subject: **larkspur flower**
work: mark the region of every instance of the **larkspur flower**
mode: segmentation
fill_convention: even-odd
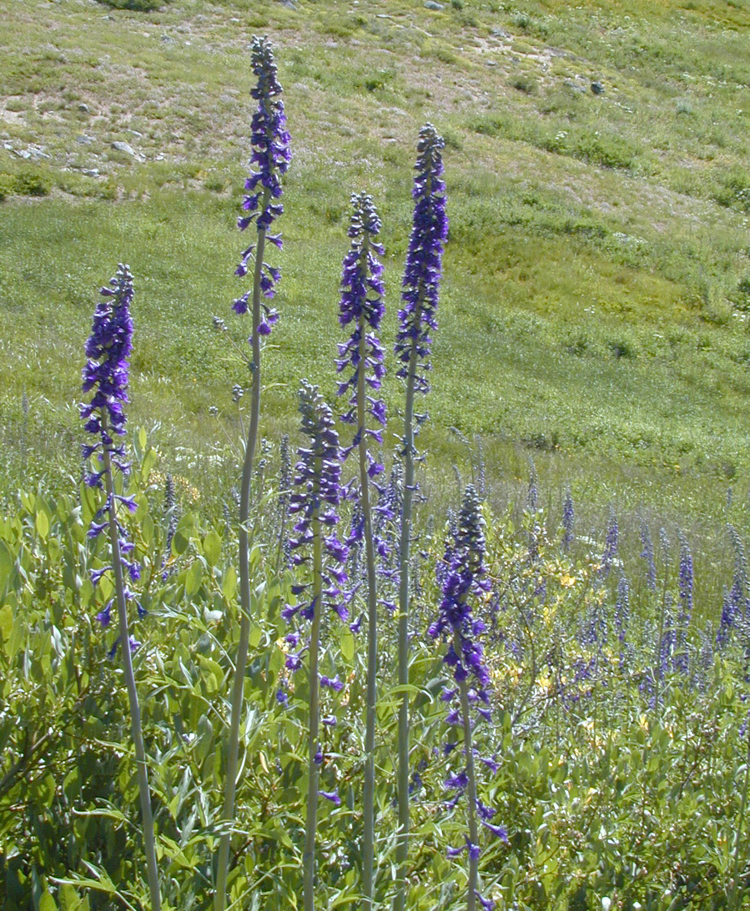
[[[243,231],[254,222],[258,233],[258,241],[249,245],[243,252],[236,274],[242,277],[248,273],[250,261],[257,255],[262,256],[266,240],[281,249],[281,236],[268,233],[273,223],[283,212],[283,205],[278,201],[282,194],[282,178],[288,168],[291,158],[289,133],[285,128],[286,120],[272,47],[266,38],[253,37],[251,63],[257,82],[250,95],[259,103],[252,120],[252,141],[251,172],[245,183],[246,195],[243,204],[246,215],[238,217],[238,227]],[[273,297],[275,284],[280,280],[279,270],[261,261],[258,279],[262,294],[268,298]],[[275,310],[263,304],[263,313],[254,329],[260,335],[268,335],[279,316]],[[247,312],[253,292],[249,290],[234,302],[234,310],[240,314]]]
[[[429,369],[430,332],[437,329],[436,315],[444,245],[448,234],[442,154],[445,142],[429,122],[420,131],[415,169],[417,173],[414,183],[413,194],[415,205],[412,229],[403,284],[402,298],[403,306],[399,313],[399,328],[395,344],[395,355],[402,364],[397,375],[406,379],[412,375],[416,390],[426,394],[430,385],[423,374]]]
[[[374,239],[380,234],[381,223],[371,197],[364,193],[352,195],[352,216],[348,234],[351,241],[350,249],[343,262],[339,322],[343,328],[352,325],[353,329],[347,342],[339,344],[337,372],[349,371],[347,377],[340,383],[338,392],[341,396],[352,390],[349,411],[341,418],[346,423],[358,425],[357,404],[357,391],[360,369],[364,374],[366,388],[375,391],[380,389],[385,370],[383,349],[377,334],[385,311],[384,300],[383,267],[377,257],[383,255],[383,246]],[[385,425],[385,407],[383,401],[368,394],[366,410],[380,426]],[[365,426],[358,426],[354,439],[357,443],[361,434],[368,433],[383,442],[378,430],[366,431]]]
[[[83,446],[83,455],[88,459],[95,456],[102,470],[89,471],[86,480],[89,487],[106,490],[106,500],[94,516],[88,532],[89,538],[95,538],[111,527],[116,530],[117,541],[112,543],[121,567],[133,581],[141,577],[138,563],[128,558],[134,548],[128,539],[126,529],[117,516],[117,504],[132,512],[137,508],[134,498],[117,492],[113,469],[126,479],[129,471],[124,444],[115,442],[115,437],[125,435],[126,416],[124,406],[128,401],[129,357],[132,350],[133,325],[130,308],[134,293],[132,275],[127,265],[120,264],[117,273],[100,292],[101,298],[95,310],[91,334],[85,346],[87,361],[83,371],[83,393],[91,395],[90,401],[81,405],[81,416],[85,422],[85,429],[95,440]],[[95,586],[104,574],[115,569],[112,565],[90,571],[91,580]],[[110,604],[97,617],[104,626],[108,626]]]

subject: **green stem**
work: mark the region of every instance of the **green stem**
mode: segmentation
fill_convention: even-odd
[[[739,887],[740,849],[741,849],[745,815],[748,797],[748,791],[750,784],[750,737],[748,737],[748,747],[746,757],[746,763],[744,785],[741,797],[741,803],[737,825],[737,834],[735,844],[735,852],[733,873],[728,898],[728,911],[733,911],[740,908],[741,903]]]
[[[460,701],[463,721],[464,746],[466,757],[467,787],[469,838],[471,846],[479,845],[476,809],[477,805],[477,791],[471,727],[470,710],[467,682],[465,678],[459,684]],[[469,875],[467,905],[468,911],[475,911],[476,905],[476,895],[478,887],[478,859],[471,857],[471,847],[469,851]],[[457,632],[454,636],[454,649],[457,655],[462,655],[461,636]]]
[[[417,342],[416,337],[412,343],[408,368],[406,392],[403,449],[404,469],[403,506],[399,552],[399,571],[398,682],[402,690],[399,710],[397,791],[399,824],[399,831],[396,852],[398,884],[392,911],[404,911],[406,900],[406,883],[410,820],[409,795],[409,761],[410,755],[409,732],[409,622],[410,556],[412,529],[412,510],[414,483],[414,401],[417,364]],[[414,312],[414,326],[419,327],[421,316],[421,296]]]
[[[141,717],[130,649],[130,636],[116,514],[114,483],[112,475],[110,451],[105,444],[103,450],[104,475],[109,503],[108,517],[120,636],[120,648],[123,659],[124,673],[130,708],[132,737],[134,745],[143,825],[144,850],[146,859],[148,884],[151,898],[151,911],[160,911],[161,905],[153,823],[147,765],[142,729]],[[101,414],[102,434],[109,434],[107,414]]]
[[[315,846],[317,819],[318,791],[318,767],[315,761],[318,745],[319,719],[319,645],[322,608],[322,546],[319,516],[320,507],[317,507],[312,517],[313,539],[313,587],[314,609],[311,631],[309,658],[309,689],[308,790],[303,872],[304,911],[314,911],[315,859]],[[321,467],[319,464],[315,475],[320,476]]]
[[[251,369],[253,378],[250,423],[245,451],[241,483],[239,522],[240,634],[232,689],[230,729],[227,747],[226,779],[222,817],[227,829],[221,837],[219,849],[215,903],[215,911],[224,911],[227,899],[227,883],[231,837],[231,828],[235,814],[236,781],[238,768],[240,723],[242,713],[250,628],[250,585],[248,524],[250,504],[250,492],[260,416],[261,374],[261,349],[258,329],[261,319],[261,290],[260,283],[266,235],[266,229],[259,229],[255,258],[252,320],[253,324]],[[270,199],[269,191],[265,190],[260,211],[265,211]]]
[[[365,908],[372,908],[374,887],[374,836],[375,748],[377,686],[377,588],[375,554],[372,527],[365,427],[366,401],[365,371],[366,349],[366,325],[363,311],[359,320],[359,363],[357,379],[357,413],[360,438],[359,445],[359,464],[368,585],[368,632],[364,785],[363,802],[363,891]],[[362,269],[366,268],[369,242],[366,234],[361,257]]]

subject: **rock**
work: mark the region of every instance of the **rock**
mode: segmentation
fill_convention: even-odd
[[[77,138],[77,142],[80,144],[91,144],[95,141],[93,138],[85,134],[80,134]]]
[[[504,39],[507,39],[511,37],[509,32],[507,32],[504,28],[500,27],[495,27],[491,29],[491,33],[493,37]]]
[[[19,151],[13,150],[17,156],[25,160],[32,160],[37,161],[43,159],[50,159],[50,155],[43,151],[42,147],[32,146],[27,149],[23,149]]]
[[[592,82],[590,87],[592,92],[596,95],[602,95],[605,91],[604,87],[601,82],[597,81]]]
[[[424,7],[431,10],[438,11],[444,9],[444,4],[437,2],[437,0],[425,0]]]
[[[82,102],[77,105],[77,110],[82,113],[89,114],[90,110],[87,104]]]
[[[288,9],[292,10],[296,10],[297,8],[296,4],[291,0],[277,0],[281,5]]]
[[[490,59],[490,60],[485,61],[485,65],[489,67],[495,67],[498,65],[496,60],[494,60]]]
[[[567,88],[578,93],[585,93],[585,88],[570,80],[565,80],[563,84]]]
[[[136,157],[136,152],[128,143],[120,141],[116,141],[112,143],[112,148],[116,150],[124,153],[132,157]]]
[[[81,173],[87,176],[92,177],[99,177],[101,172],[96,168],[91,169],[82,169]]]

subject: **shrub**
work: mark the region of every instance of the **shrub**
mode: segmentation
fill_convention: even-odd
[[[115,9],[119,9],[140,12],[150,12],[159,9],[171,1],[169,0],[97,0],[97,2]]]
[[[11,192],[16,195],[24,196],[43,197],[48,195],[51,188],[51,184],[47,176],[37,170],[31,169],[24,169],[13,176],[11,184]]]

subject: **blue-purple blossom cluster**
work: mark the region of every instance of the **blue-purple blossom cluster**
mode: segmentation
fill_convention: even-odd
[[[114,478],[106,485],[107,462],[126,477],[129,471],[124,445],[115,441],[115,436],[124,436],[126,420],[124,405],[128,402],[129,358],[132,348],[133,325],[130,308],[134,293],[132,277],[128,265],[119,264],[117,273],[100,292],[101,298],[95,310],[91,334],[85,346],[87,361],[83,371],[83,394],[93,393],[89,402],[81,405],[81,416],[86,421],[84,429],[94,437],[93,442],[84,444],[83,455],[86,460],[96,455],[100,470],[86,473],[86,481],[89,486],[107,491],[106,500],[96,513],[88,531],[88,538],[96,538],[109,526],[110,508],[121,504],[132,512],[137,508],[133,497],[115,493]],[[135,546],[128,539],[125,527],[115,518],[121,565],[132,582],[140,579],[140,566],[130,558]],[[111,623],[112,600],[96,616],[104,628]],[[91,582],[95,585],[113,566],[107,565],[91,572]],[[130,637],[131,651],[138,647],[136,640]],[[133,598],[132,594],[126,587],[125,598]],[[145,613],[138,604],[139,617]]]
[[[342,497],[339,440],[331,410],[316,387],[303,380],[299,392],[299,410],[302,416],[301,429],[311,442],[308,448],[299,448],[294,481],[295,487],[289,498],[289,514],[300,516],[294,526],[294,537],[290,542],[293,566],[298,566],[311,561],[310,550],[316,534],[320,534],[322,548],[329,558],[323,569],[324,588],[322,594],[324,606],[328,606],[344,621],[348,616],[348,594],[342,588],[348,577],[341,565],[347,558],[347,546],[341,542],[333,529],[338,523],[337,507]],[[293,586],[293,593],[302,598],[296,605],[288,605],[281,613],[288,622],[298,614],[306,620],[311,620],[320,608],[314,596],[309,602],[303,597],[310,587],[308,583]],[[286,665],[294,671],[301,665],[300,653],[289,653]],[[289,633],[286,641],[295,648],[300,642],[299,633]]]
[[[472,699],[488,705],[489,701],[485,688],[489,680],[489,673],[483,661],[483,647],[477,639],[485,629],[484,621],[473,618],[470,600],[489,591],[490,585],[485,576],[484,560],[485,550],[484,523],[477,493],[473,485],[467,485],[452,544],[447,547],[442,582],[443,597],[437,619],[430,625],[429,632],[434,639],[444,635],[450,638],[448,651],[443,661],[451,667],[455,680],[459,683],[472,676],[477,686]],[[489,718],[489,709],[483,708],[479,712]]]
[[[366,388],[376,391],[380,389],[385,372],[383,348],[377,335],[385,310],[384,301],[383,266],[377,257],[383,255],[384,249],[375,239],[380,231],[381,223],[371,196],[361,193],[352,196],[352,216],[348,234],[351,241],[350,249],[343,262],[339,322],[343,328],[353,323],[353,330],[348,340],[338,346],[337,372],[341,373],[350,367],[350,375],[339,385],[338,394],[343,395],[351,389],[350,410],[340,418],[344,423],[357,424],[357,389],[360,369],[364,370]],[[381,427],[385,426],[387,416],[383,400],[367,394],[367,411]],[[358,445],[363,434],[369,435],[382,444],[382,430],[358,427],[351,447],[345,450],[345,456]],[[383,471],[382,465],[371,458],[369,473],[372,478]],[[364,364],[362,356],[362,340],[364,332]]]
[[[429,392],[429,384],[424,373],[430,369],[429,358],[431,342],[430,331],[437,328],[436,316],[442,260],[443,246],[447,238],[448,228],[442,158],[443,140],[429,122],[420,131],[413,196],[415,203],[412,228],[403,283],[402,300],[403,306],[399,311],[399,327],[394,348],[396,356],[401,364],[397,375],[408,380],[413,370],[414,388],[423,393]]]
[[[291,158],[289,132],[285,129],[286,121],[283,102],[280,97],[282,90],[277,78],[277,69],[271,45],[266,38],[255,36],[252,43],[252,69],[258,80],[250,95],[259,103],[252,120],[252,146],[251,167],[255,168],[246,180],[245,188],[248,192],[243,202],[243,209],[249,214],[238,217],[238,227],[244,231],[253,221],[260,236],[280,249],[282,245],[281,234],[267,234],[276,218],[282,214],[284,206],[278,201],[282,194],[282,177],[287,171]],[[260,290],[267,297],[273,297],[275,284],[280,280],[279,270],[262,261],[260,276]],[[279,316],[273,308],[263,305],[264,314],[257,328],[259,334],[268,335]],[[248,273],[248,265],[256,250],[256,244],[252,243],[243,252],[236,274],[242,277]],[[233,302],[233,308],[239,314],[246,314],[252,289]]]
[[[86,459],[106,446],[112,456],[117,459],[120,470],[127,471],[123,446],[115,446],[112,434],[124,436],[126,419],[124,406],[128,401],[129,356],[132,349],[133,322],[130,313],[130,306],[134,293],[132,277],[128,265],[119,264],[116,276],[100,291],[101,297],[94,314],[91,334],[85,346],[87,361],[83,371],[83,391],[85,395],[93,390],[91,401],[81,406],[81,417],[86,421],[85,430],[95,437],[95,442],[83,446],[83,455]],[[87,480],[90,486],[102,488],[102,473],[89,475]]]

